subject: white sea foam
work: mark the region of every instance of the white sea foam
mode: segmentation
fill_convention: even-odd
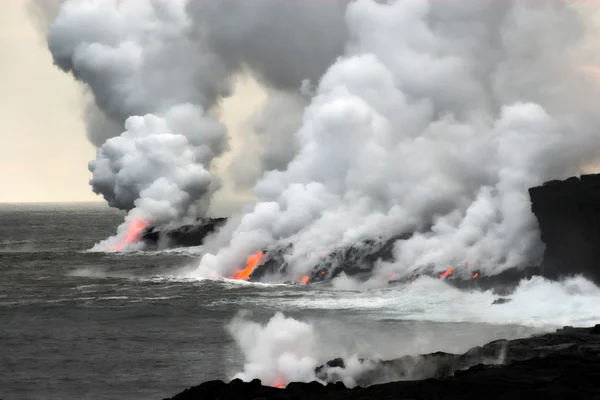
[[[358,291],[329,291],[298,298],[286,298],[281,300],[282,304],[288,307],[310,309],[324,309],[369,310],[386,318],[443,322],[467,322],[497,324],[515,324],[527,326],[549,327],[569,325],[574,326],[590,326],[600,321],[600,289],[591,282],[581,277],[576,277],[557,282],[538,277],[520,282],[514,292],[507,297],[510,301],[503,304],[492,304],[499,296],[489,291],[468,291],[457,289],[440,280],[427,277],[423,277],[406,286]]]

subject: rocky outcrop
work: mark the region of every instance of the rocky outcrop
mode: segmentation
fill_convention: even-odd
[[[343,273],[359,279],[366,279],[370,276],[377,261],[393,261],[393,248],[396,241],[408,238],[412,234],[405,234],[386,239],[382,238],[375,240],[365,240],[350,246],[338,248],[322,256],[316,268],[310,273],[308,282],[315,283],[330,280],[337,277]],[[282,248],[276,248],[267,249],[264,261],[252,272],[251,279],[257,280],[270,275],[286,275],[287,269],[286,255],[293,251],[293,245]]]
[[[196,224],[183,225],[176,228],[168,228],[149,227],[142,234],[141,239],[148,247],[153,248],[161,247],[165,248],[176,247],[188,247],[201,245],[209,234],[215,231],[226,222],[226,218],[204,218],[198,220]]]
[[[235,380],[227,384],[220,381],[210,381],[183,391],[169,400],[254,399],[281,399],[325,399],[329,400],[346,399],[447,399],[489,399],[493,400],[541,398],[562,399],[600,399],[600,324],[593,328],[564,328],[554,333],[510,341],[500,340],[473,349],[462,355],[439,353],[379,362],[378,366],[357,379],[364,385],[349,390],[340,382],[333,383],[334,376],[323,376],[325,367],[316,368],[320,378],[331,379],[326,386],[317,382],[307,383],[291,383],[284,389],[265,387],[257,380],[247,383]],[[382,376],[396,378],[400,381],[375,384]],[[333,359],[329,368],[343,368],[343,361]]]
[[[583,175],[579,178],[573,177],[563,181],[551,181],[529,190],[533,212],[537,218],[542,240],[546,246],[541,268],[541,274],[550,279],[554,279],[577,274],[581,274],[600,285],[600,174],[595,175]]]

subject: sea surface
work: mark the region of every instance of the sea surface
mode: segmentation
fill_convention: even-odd
[[[95,243],[115,233],[124,215],[101,204],[0,204],[0,400],[163,399],[208,379],[229,379],[241,371],[246,360],[227,328],[233,317],[244,310],[254,322],[265,323],[277,312],[309,324],[314,332],[321,362],[344,354],[385,358],[442,350],[460,352],[495,339],[520,337],[566,325],[585,326],[600,322],[600,289],[580,278],[558,283],[535,280],[523,283],[511,297],[512,302],[501,305],[491,305],[496,296],[490,292],[462,292],[433,279],[422,279],[409,286],[363,290],[340,290],[324,286],[251,284],[226,280],[198,280],[193,273],[203,250],[199,248],[160,252],[107,253],[89,251]]]

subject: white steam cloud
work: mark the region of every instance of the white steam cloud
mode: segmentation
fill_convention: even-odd
[[[309,382],[315,379],[314,371],[318,364],[314,356],[317,351],[313,329],[310,325],[287,317],[278,312],[267,324],[263,325],[251,321],[240,315],[232,321],[228,328],[230,333],[236,341],[244,354],[246,361],[243,372],[234,377],[247,381],[257,378],[267,385],[284,385],[290,382]]]
[[[538,261],[543,250],[535,219],[531,212],[527,189],[542,182],[579,173],[581,166],[598,158],[598,120],[595,103],[599,93],[596,78],[585,69],[596,64],[599,52],[590,46],[600,32],[597,26],[570,2],[559,0],[497,2],[490,0],[476,2],[411,0],[383,2],[356,0],[347,6],[345,17],[349,37],[344,55],[336,60],[322,78],[295,134],[296,154],[284,169],[267,171],[254,188],[260,202],[236,224],[228,246],[203,257],[197,274],[218,270],[225,274],[244,263],[245,256],[268,245],[293,243],[296,251],[288,260],[290,276],[302,276],[316,266],[312,256],[319,249],[355,243],[361,239],[383,237],[418,230],[414,238],[396,243],[394,263],[377,265],[379,274],[403,273],[431,265],[440,271],[466,262],[487,274]],[[598,7],[589,5],[588,14],[598,12]]]
[[[292,382],[307,382],[318,381],[325,384],[316,376],[315,369],[328,361],[322,357],[322,353],[319,348],[316,332],[311,324],[288,317],[278,312],[264,325],[252,321],[242,314],[238,316],[229,324],[228,329],[242,352],[246,361],[243,371],[233,376],[247,382],[253,379],[260,379],[264,385],[283,387]],[[355,355],[345,360],[345,368],[333,367],[327,367],[325,372],[334,376],[348,387],[353,387],[357,385],[355,378],[373,366],[369,363],[361,363]]]
[[[48,35],[48,42],[56,64],[90,86],[98,109],[93,114],[101,127],[107,126],[107,120],[125,124],[125,132],[102,143],[97,153],[97,159],[88,165],[93,177],[90,183],[96,193],[102,194],[111,206],[131,211],[125,225],[140,218],[146,223],[158,224],[195,216],[203,199],[215,189],[216,183],[208,170],[214,157],[226,148],[226,133],[224,127],[206,113],[220,95],[227,93],[227,72],[209,52],[200,53],[189,35],[190,23],[185,11],[183,1],[156,2],[142,1],[69,1],[64,4]],[[100,244],[101,248],[118,243],[117,237]],[[90,129],[89,134],[107,135]],[[121,226],[120,233],[128,231]]]
[[[600,93],[592,70],[598,63],[597,37],[600,30],[594,19],[600,7],[592,3],[582,7],[568,0],[509,1],[359,0],[353,1],[205,0],[67,0],[49,30],[48,43],[56,64],[89,86],[94,102],[86,112],[89,139],[99,146],[97,159],[90,164],[92,188],[113,206],[130,211],[125,224],[142,219],[150,224],[174,223],[206,214],[213,193],[223,184],[210,165],[227,149],[227,131],[218,118],[219,101],[232,93],[232,77],[248,72],[268,88],[269,97],[253,128],[261,141],[262,172],[253,189],[259,201],[252,211],[232,221],[215,242],[228,244],[203,258],[197,273],[229,275],[249,254],[267,246],[294,243],[296,253],[288,259],[290,276],[302,276],[314,268],[314,251],[412,231],[421,232],[395,246],[396,262],[377,266],[379,274],[401,273],[432,265],[441,270],[467,262],[488,274],[536,261],[543,250],[526,189],[544,181],[579,173],[582,166],[598,160],[596,99]],[[244,157],[235,157],[230,169],[236,186],[251,187],[258,177],[244,168]],[[115,237],[99,247],[121,240]]]
[[[232,76],[248,67],[260,80],[274,87],[297,91],[303,79],[318,79],[343,48],[346,36],[343,15],[345,1],[320,2],[263,0],[251,3],[239,0],[227,2],[208,0],[189,2],[182,0],[69,0],[64,2],[48,32],[48,43],[56,64],[88,85],[95,102],[87,107],[85,116],[90,140],[99,147],[96,160],[90,163],[93,190],[104,197],[111,206],[131,211],[118,236],[99,244],[100,250],[119,243],[131,228],[128,224],[141,220],[148,225],[175,223],[203,215],[209,207],[212,194],[220,187],[220,180],[211,171],[211,162],[227,148],[226,128],[218,121],[218,101],[231,94]],[[295,103],[288,106],[298,115],[298,107]],[[285,145],[289,140],[277,140]],[[268,111],[262,119],[270,118]]]

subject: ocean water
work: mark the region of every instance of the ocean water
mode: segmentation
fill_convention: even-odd
[[[340,290],[325,286],[253,284],[226,280],[197,280],[193,273],[203,250],[199,248],[162,252],[104,253],[88,251],[94,244],[115,232],[124,215],[103,205],[87,204],[49,205],[0,205],[0,398],[5,400],[162,399],[208,379],[229,379],[242,370],[247,359],[226,327],[239,312],[249,312],[248,319],[264,324],[277,312],[309,324],[314,333],[319,361],[350,355],[385,358],[436,351],[461,352],[495,339],[520,337],[566,325],[586,326],[600,322],[600,289],[582,278],[574,278],[564,282],[530,281],[521,283],[507,304],[492,305],[495,295],[489,292],[462,292],[434,279],[418,279],[414,285],[366,290]]]

